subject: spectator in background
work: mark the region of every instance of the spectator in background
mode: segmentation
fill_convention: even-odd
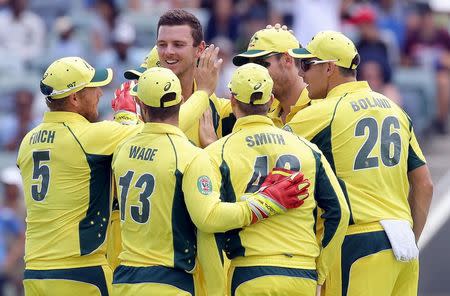
[[[10,285],[16,290],[16,295],[20,295],[22,290],[21,279],[22,281],[25,232],[23,209],[21,201],[23,199],[22,192],[22,185],[20,173],[16,166],[4,168],[0,174],[0,181],[3,188],[3,196],[2,203],[0,207],[0,295],[4,295],[6,283]]]
[[[140,64],[142,58],[140,51],[136,52],[136,50],[133,46],[136,38],[136,32],[133,26],[127,23],[119,23],[112,32],[112,47],[108,48],[97,57],[95,66],[104,68],[109,67],[113,69],[114,73],[112,87],[115,88],[123,82],[123,73],[135,64]]]
[[[214,1],[212,4],[212,9],[210,17],[207,24],[205,35],[205,40],[210,43],[212,39],[216,37],[221,36],[231,39],[233,42],[237,40],[239,31],[238,32],[240,21],[239,23],[239,18],[234,11],[234,7],[233,0],[223,0],[219,1]]]
[[[400,49],[403,49],[404,45],[405,37],[405,23],[407,7],[403,1],[389,0],[371,0],[372,3],[375,9],[377,17],[377,25],[380,30],[386,30],[393,33],[397,44]]]
[[[13,108],[13,111],[0,118],[0,147],[7,150],[14,151],[18,149],[19,145],[25,134],[35,126],[37,122],[33,117],[32,107],[34,100],[34,96],[32,92],[25,88],[19,88],[14,95],[15,100]]]
[[[0,14],[0,56],[4,59],[15,59],[21,63],[27,63],[42,54],[46,38],[44,21],[37,15],[27,9],[28,1],[26,0],[10,0],[8,8]]]
[[[112,33],[116,27],[121,21],[119,17],[120,12],[114,0],[95,0],[94,11],[98,16],[94,19],[93,28],[91,39],[91,45],[94,52],[93,55],[94,56],[104,51],[109,47],[111,43]]]
[[[398,105],[402,107],[403,105],[403,101],[401,95],[395,85],[391,83],[385,78],[383,69],[383,65],[379,63],[379,61],[372,60],[368,60],[363,63],[359,66],[358,75],[358,80],[366,80],[374,91],[378,92],[388,97]]]
[[[269,14],[268,10],[268,6],[263,2],[258,4],[257,1],[252,1],[255,2],[253,7],[242,6],[238,9],[239,13],[244,13],[242,16],[242,30],[239,37],[238,41],[236,43],[236,48],[238,52],[242,52],[247,49],[248,41],[256,31],[260,30],[266,27],[266,24],[269,23],[268,18]]]
[[[448,118],[450,98],[450,37],[449,33],[446,29],[437,27],[434,21],[434,17],[433,12],[428,4],[417,4],[417,14],[411,17],[416,21],[409,23],[416,25],[408,28],[405,51],[404,63],[409,66],[419,66],[424,68],[431,69],[436,72],[437,106],[437,117],[434,122],[434,126],[437,132],[445,135],[448,131]]]
[[[229,38],[223,37],[216,37],[210,42],[220,48],[218,58],[222,58],[223,62],[221,68],[220,67],[219,81],[218,81],[215,93],[218,97],[229,98],[230,94],[230,91],[228,87],[228,84],[231,80],[232,75],[236,67],[233,65],[231,60],[234,54],[233,48],[233,44]]]
[[[386,43],[382,38],[381,33],[376,25],[376,17],[375,12],[370,6],[364,6],[357,10],[350,20],[357,27],[359,35],[359,40],[356,44],[357,50],[361,58],[361,66],[367,61],[375,61],[381,68],[384,82],[390,82],[391,80],[392,71],[390,63],[391,60],[388,53],[388,47]]]
[[[53,60],[67,56],[84,56],[84,52],[83,47],[80,40],[74,37],[75,28],[73,22],[70,17],[66,16],[61,17],[57,18],[54,24],[54,31],[57,35],[49,50],[49,55],[52,61]]]
[[[331,30],[340,31],[341,15],[341,11],[345,10],[354,0],[295,0],[293,8],[294,20],[294,24],[293,29],[297,38],[301,44],[307,44],[317,32],[325,30]]]

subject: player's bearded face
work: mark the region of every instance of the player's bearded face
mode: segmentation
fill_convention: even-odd
[[[180,25],[178,26],[161,26],[158,31],[157,48],[161,66],[170,69],[178,76],[182,75],[186,72],[193,69],[197,59],[200,55],[200,51],[198,47],[193,47],[194,40],[191,33],[191,28],[187,25]]]
[[[84,117],[90,122],[96,122],[98,118],[98,104],[99,100],[103,93],[100,87],[89,87],[85,88],[77,93],[80,103],[78,109],[78,113]]]

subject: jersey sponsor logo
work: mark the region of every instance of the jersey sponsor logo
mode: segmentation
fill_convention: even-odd
[[[212,183],[209,177],[204,175],[198,178],[197,185],[199,192],[203,194],[204,195],[209,195],[212,191]]]

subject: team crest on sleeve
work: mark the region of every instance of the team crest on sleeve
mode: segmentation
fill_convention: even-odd
[[[197,185],[199,192],[203,194],[204,195],[209,195],[212,191],[212,184],[211,180],[208,176],[202,175],[204,176],[200,176],[197,181]]]
[[[289,132],[293,133],[293,132],[292,128],[288,125],[286,125],[281,129],[283,129]]]

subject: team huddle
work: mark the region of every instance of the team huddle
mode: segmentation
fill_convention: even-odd
[[[419,268],[417,243],[427,218],[433,187],[425,159],[417,142],[411,120],[405,112],[388,98],[371,90],[367,82],[356,80],[359,55],[352,41],[340,32],[320,31],[304,48],[285,26],[268,26],[253,35],[246,51],[232,58],[236,68],[228,85],[231,97],[224,99],[214,95],[222,60],[218,58],[219,48],[205,44],[201,25],[195,15],[176,8],[167,12],[159,18],[156,44],[140,66],[124,73],[125,82],[116,90],[112,104],[115,120],[98,122],[97,106],[102,93],[101,87],[110,84],[113,74],[111,69],[95,69],[80,57],[67,57],[54,61],[43,75],[40,86],[49,109],[40,124],[25,136],[20,146],[17,163],[22,175],[27,213],[24,285],[26,295],[323,295],[331,296],[379,295],[417,295]]]

